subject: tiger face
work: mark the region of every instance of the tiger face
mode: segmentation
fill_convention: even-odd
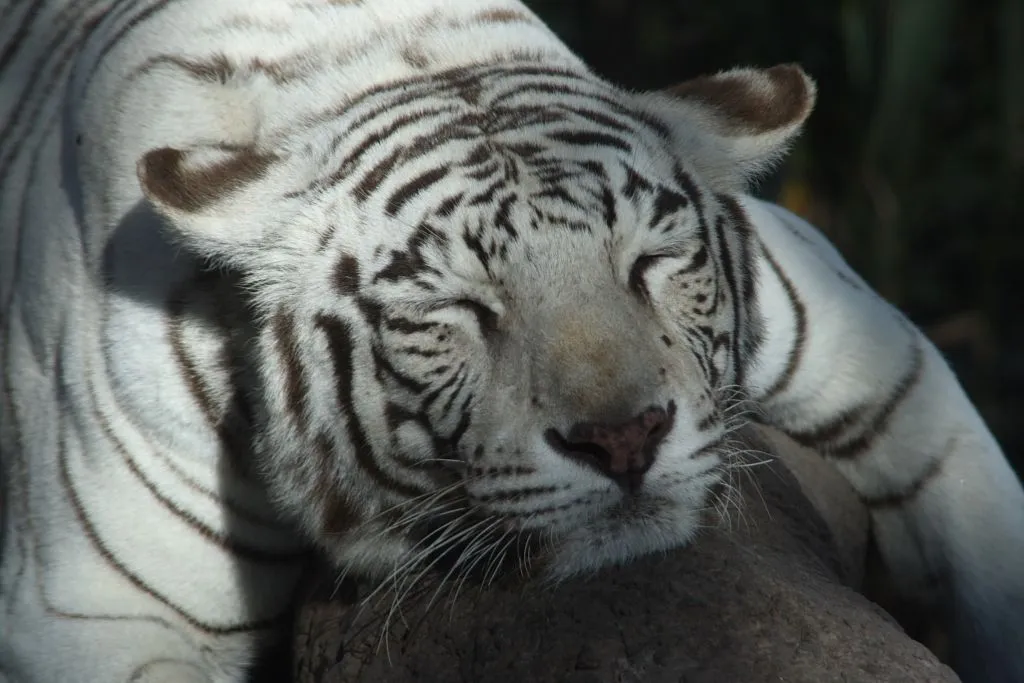
[[[509,554],[563,576],[688,542],[699,528],[712,490],[726,472],[735,391],[760,328],[750,264],[751,234],[733,193],[777,156],[805,119],[814,100],[812,82],[796,67],[725,72],[663,93],[627,94],[583,72],[525,62],[442,73],[385,85],[308,124],[247,145],[153,150],[138,164],[142,187],[176,234],[195,250],[241,271],[255,312],[256,448],[272,494],[341,565],[381,575],[448,559],[463,573],[493,565]]]

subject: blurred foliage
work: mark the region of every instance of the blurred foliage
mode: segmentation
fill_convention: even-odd
[[[805,133],[786,165],[757,191],[804,215],[828,234],[858,271],[924,328],[943,349],[1020,472],[1024,469],[1024,220],[1024,0],[526,0],[600,75],[633,89],[653,89],[737,65],[765,66],[797,61],[819,82],[818,104]]]

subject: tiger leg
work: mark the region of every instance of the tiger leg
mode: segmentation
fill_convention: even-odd
[[[79,428],[73,420],[43,406],[31,414],[18,408],[25,402],[16,400],[5,417],[17,418],[6,434],[17,436],[4,443],[2,543],[0,550],[0,672],[13,683],[109,683],[135,682],[243,683],[260,639],[277,626],[301,562],[247,563],[192,531],[183,517],[173,516],[116,451],[87,422]],[[187,503],[186,490],[177,490],[179,505]]]
[[[1007,683],[1024,680],[1024,491],[1000,449],[938,350],[915,328],[860,280],[812,227],[782,209],[751,201],[746,207],[761,241],[757,267],[759,304],[766,321],[766,332],[750,383],[750,391],[769,420],[801,442],[823,452],[849,480],[872,511],[875,540],[895,583],[907,597],[924,597],[952,611],[957,669],[966,682]]]
[[[12,523],[5,531],[0,577],[0,681],[7,683],[93,683],[100,681],[115,683],[242,683],[246,666],[255,648],[255,635],[246,633],[217,637],[198,632],[174,617],[135,586],[115,575],[86,545],[83,539],[49,532],[62,525],[44,525],[38,510],[31,521],[37,523],[16,528]],[[61,511],[57,505],[48,509],[51,516]]]

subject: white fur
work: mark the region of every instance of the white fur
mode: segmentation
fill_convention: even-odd
[[[387,428],[385,402],[407,400],[407,390],[381,387],[369,349],[376,343],[401,371],[426,377],[441,361],[402,352],[411,343],[425,344],[464,364],[477,397],[464,442],[482,447],[481,467],[523,466],[529,474],[467,480],[466,490],[489,521],[514,513],[517,523],[451,532],[475,550],[465,562],[495,562],[502,551],[482,531],[532,532],[544,540],[548,568],[563,577],[691,541],[730,453],[692,456],[736,427],[728,419],[699,430],[701,413],[722,408],[688,339],[694,299],[679,288],[672,267],[695,257],[696,214],[686,213],[669,237],[640,233],[651,207],[621,208],[612,238],[552,231],[515,242],[500,267],[500,288],[461,240],[422,252],[444,274],[429,297],[406,283],[371,283],[392,250],[404,250],[414,225],[441,200],[436,185],[389,218],[381,197],[438,164],[436,155],[414,160],[360,204],[349,180],[330,191],[295,195],[357,149],[366,131],[333,145],[333,136],[374,104],[353,99],[376,84],[424,73],[525,54],[585,77],[589,94],[560,98],[568,108],[591,106],[595,96],[663,121],[675,143],[638,131],[630,160],[648,180],[669,182],[681,163],[711,206],[711,190],[734,193],[749,217],[758,243],[774,256],[806,305],[809,327],[806,356],[785,390],[761,402],[760,411],[784,430],[803,430],[861,404],[879,408],[910,364],[912,346],[922,349],[923,371],[868,452],[838,466],[865,498],[883,496],[912,484],[939,457],[942,471],[903,507],[876,511],[879,544],[909,593],[934,575],[951,585],[944,594],[979,631],[963,635],[1007,672],[1023,666],[1009,634],[1020,633],[1024,574],[1024,494],[993,439],[934,347],[850,271],[822,236],[788,212],[732,191],[780,156],[807,114],[761,134],[731,134],[710,106],[660,94],[629,95],[598,79],[527,10],[514,0],[368,0],[364,2],[201,0],[45,2],[0,86],[0,120],[9,130],[0,150],[0,256],[3,532],[0,558],[0,675],[13,683],[68,681],[242,681],[261,633],[216,631],[276,617],[288,606],[309,537],[346,569],[407,580],[427,562],[414,541],[396,534],[383,512],[404,504],[408,520],[435,513],[428,498],[412,503],[383,489],[360,467],[347,427],[358,416],[370,447],[457,461],[466,453],[434,453],[428,429],[407,421],[395,434]],[[639,498],[627,498],[610,480],[555,453],[541,434],[599,416],[609,420],[671,400],[679,410]],[[277,158],[264,173],[196,210],[144,195],[147,153],[167,146],[185,152],[185,169],[214,168],[244,147]],[[216,411],[229,411],[234,380],[220,358],[228,341],[247,352],[244,385],[258,395],[254,462],[233,464],[177,358],[182,341]],[[778,380],[794,338],[794,314],[781,281],[755,249],[756,295],[766,334],[743,388],[756,400]],[[372,334],[355,302],[331,290],[340,253],[358,259],[363,288],[412,321],[443,323],[450,334],[443,344],[414,332]],[[290,398],[272,319],[289,312],[298,360],[308,368],[307,433],[285,418]],[[355,417],[339,409],[333,352],[317,315],[349,322]],[[207,258],[238,272],[257,314],[250,320],[195,275]],[[649,274],[652,305],[643,307],[624,285],[637,255],[669,253]],[[498,318],[504,341],[497,351],[473,325],[471,313],[446,303],[462,296],[478,301]],[[627,181],[614,154],[547,142],[559,159],[605,163],[613,188]],[[338,505],[356,508],[363,520],[350,534],[329,532],[325,479]],[[250,562],[194,531],[196,525],[248,548],[295,558],[271,564]],[[190,77],[183,66],[218,62],[235,65],[223,80]],[[411,486],[432,486],[426,474],[382,461],[382,470]],[[770,82],[755,70],[737,70],[758,97],[772,97]],[[724,384],[739,374],[738,360],[723,352],[713,359]],[[445,101],[426,98],[389,109],[384,122]],[[496,144],[528,143],[538,133],[526,126],[497,135]],[[519,487],[552,489],[540,497],[503,500],[499,495]],[[392,149],[382,144],[364,151],[364,170],[385,159]],[[432,429],[455,429],[450,410],[429,413]],[[312,433],[332,438],[334,451],[321,463]],[[513,21],[472,22],[492,9],[515,13]],[[457,160],[473,148],[468,140],[436,152]],[[471,191],[475,185],[454,171],[444,188]],[[738,322],[724,308],[710,323],[726,331]],[[509,219],[525,233],[530,216],[518,206]],[[563,218],[591,224],[595,213],[578,210]],[[408,140],[429,129],[430,121],[408,127]],[[186,301],[187,318],[171,320],[178,301]],[[76,55],[66,63],[48,59],[63,49]],[[36,86],[23,76],[43,63]],[[0,25],[0,47],[16,35]],[[259,65],[282,65],[280,80]],[[114,571],[105,555],[115,557],[128,571]]]

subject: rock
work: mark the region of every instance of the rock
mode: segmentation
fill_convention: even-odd
[[[419,583],[394,614],[395,594],[386,592],[361,605],[369,588],[345,581],[340,592],[334,591],[333,571],[323,570],[299,612],[294,644],[294,671],[296,683],[670,683],[916,683],[956,682],[956,676],[923,646],[907,636],[889,615],[856,591],[863,577],[868,531],[868,515],[843,479],[819,458],[772,432],[748,436],[784,460],[736,471],[734,483],[742,497],[741,509],[689,547],[553,587],[506,578],[488,587],[464,587],[456,596],[433,576]]]

